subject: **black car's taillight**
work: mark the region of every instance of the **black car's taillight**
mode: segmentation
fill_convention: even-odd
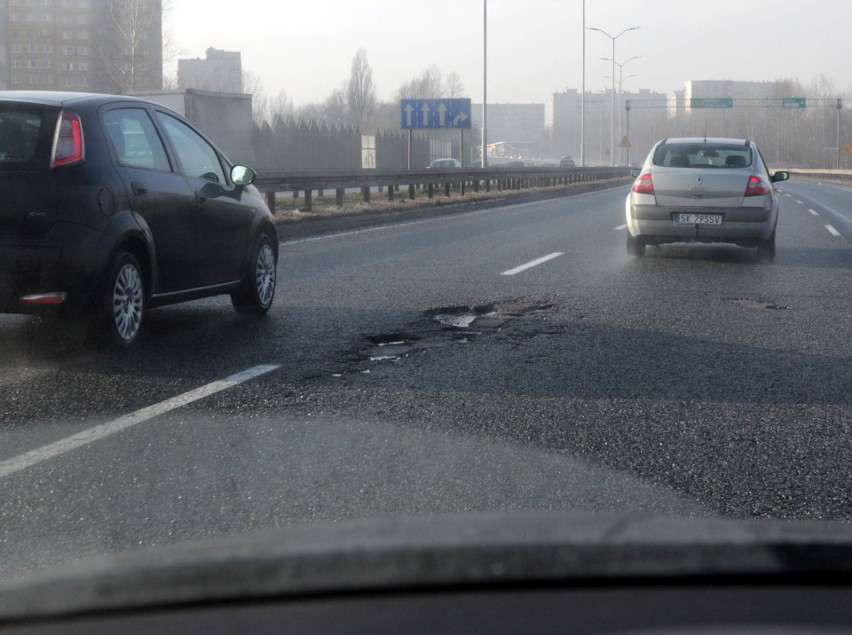
[[[70,112],[62,111],[57,126],[53,149],[51,164],[52,168],[64,167],[82,163],[84,159],[84,144],[82,124],[78,115]]]

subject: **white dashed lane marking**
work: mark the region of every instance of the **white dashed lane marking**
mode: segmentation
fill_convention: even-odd
[[[512,276],[547,262],[563,255],[563,252],[556,252],[524,264],[517,267],[501,273],[502,276]]]

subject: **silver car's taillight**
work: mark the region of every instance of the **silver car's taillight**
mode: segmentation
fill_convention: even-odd
[[[632,192],[634,193],[655,195],[655,193],[651,173],[644,173],[637,178],[632,187]]]
[[[746,197],[753,196],[763,196],[770,193],[770,187],[762,180],[756,176],[751,176],[748,182],[745,194]]]

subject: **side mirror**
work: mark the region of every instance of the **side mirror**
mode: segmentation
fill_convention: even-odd
[[[247,186],[253,183],[256,176],[256,172],[250,168],[240,165],[235,165],[231,171],[231,181],[237,186]]]
[[[631,169],[630,173],[633,178],[638,178],[640,175],[642,170],[639,168],[635,168]]]
[[[779,171],[771,175],[771,180],[774,184],[774,182],[779,182],[788,180],[790,177],[789,171]]]

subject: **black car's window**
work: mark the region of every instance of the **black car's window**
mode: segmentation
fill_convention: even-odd
[[[103,120],[111,143],[122,166],[165,171],[171,170],[168,158],[162,142],[146,110],[138,108],[122,108],[110,110],[104,113]]]
[[[50,157],[50,149],[57,120],[57,111],[15,105],[0,106],[0,170],[24,169],[48,166]]]
[[[738,145],[705,143],[691,144],[678,143],[676,144],[660,144],[655,151],[653,158],[654,165],[666,167],[719,168],[742,168],[751,167],[753,160],[751,148],[743,144]]]
[[[220,163],[218,155],[214,148],[189,126],[171,116],[158,112],[158,117],[173,145],[181,165],[183,173],[189,177],[221,184],[226,184],[225,175]]]

